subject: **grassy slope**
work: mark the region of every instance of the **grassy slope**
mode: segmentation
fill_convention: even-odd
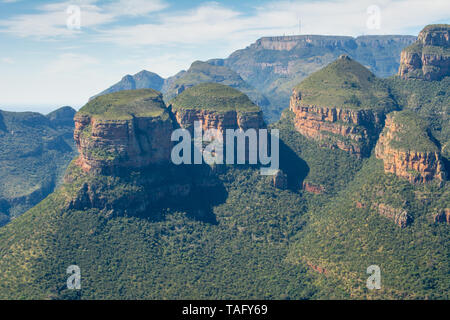
[[[267,179],[259,175],[259,170],[231,168],[220,176],[228,193],[226,202],[214,208],[217,224],[198,221],[179,211],[165,210],[164,219],[160,221],[139,217],[118,217],[106,219],[94,209],[82,212],[60,210],[65,198],[63,189],[51,196],[26,214],[0,230],[0,298],[136,298],[157,299],[180,298],[249,298],[310,298],[314,293],[304,267],[284,261],[289,248],[290,240],[303,226],[304,202],[290,191],[279,191],[269,186]],[[83,274],[82,291],[75,296],[64,289],[66,279],[65,268],[72,264],[80,265]]]
[[[389,94],[388,88],[380,81],[366,68],[357,62],[348,58],[340,58],[319,71],[315,72],[299,84],[294,89],[302,94],[302,101],[306,104],[359,110],[366,109],[384,109],[387,107],[392,107],[394,104]]]
[[[410,150],[420,152],[436,152],[439,150],[435,143],[430,138],[428,134],[428,123],[423,119],[417,116],[417,114],[409,110],[405,110],[392,113],[392,119],[394,123],[401,126],[399,131],[395,132],[394,139],[390,142],[391,146],[397,149],[409,151]]]
[[[427,121],[432,135],[438,140],[441,145],[442,153],[448,158],[450,158],[450,77],[447,77],[440,81],[424,81],[411,79],[405,80],[395,77],[383,80],[389,87],[395,99],[403,109],[411,110],[419,117]]]
[[[449,225],[431,223],[431,217],[437,207],[441,209],[449,205],[449,189],[440,189],[435,186],[415,187],[403,180],[383,173],[382,163],[372,157],[366,161],[362,169],[351,184],[325,205],[310,209],[308,226],[300,236],[297,245],[292,248],[290,256],[291,261],[306,261],[324,268],[328,271],[328,276],[318,276],[315,283],[325,297],[348,298],[423,299],[447,299],[450,287],[450,270],[448,262],[449,253]],[[379,215],[370,206],[375,203],[383,203],[395,208],[406,209],[414,218],[413,224],[405,229],[400,229],[389,220]],[[366,268],[374,264],[380,266],[382,275],[382,290],[369,292],[364,283],[367,279]],[[356,201],[362,201],[366,208],[357,208]]]

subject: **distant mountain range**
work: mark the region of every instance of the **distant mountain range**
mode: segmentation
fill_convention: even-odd
[[[238,89],[245,93],[263,109],[266,121],[271,122],[278,120],[282,110],[288,106],[292,87],[313,72],[318,70],[336,59],[342,54],[346,54],[365,66],[379,77],[387,77],[396,74],[399,67],[401,50],[415,41],[417,37],[400,35],[386,36],[362,36],[357,38],[342,36],[302,35],[298,36],[272,37],[261,38],[247,48],[235,52],[226,59],[213,59],[206,62],[213,67],[209,67],[203,62],[194,62],[188,71],[182,71],[176,75],[165,80],[153,73],[147,71],[143,71],[133,76],[127,75],[119,82],[100,94],[109,93],[127,89],[151,88],[163,92],[166,102],[186,88],[202,82],[214,82],[226,84]]]
[[[35,206],[0,229],[0,299],[361,299],[425,299],[448,300],[450,296],[450,161],[450,57],[446,49],[450,44],[450,25],[432,25],[423,29],[416,41],[393,57],[381,48],[390,44],[405,46],[410,39],[399,36],[373,37],[298,37],[264,38],[232,59],[194,63],[189,70],[159,84],[166,96],[154,89],[120,90],[94,98],[75,114],[74,140],[79,153],[67,167],[62,184]],[[68,142],[54,130],[63,124],[70,126],[69,116],[74,112],[66,108],[49,115],[1,113],[0,130],[4,143],[2,156],[13,163],[3,163],[7,191],[29,194],[36,184],[17,183],[16,176],[31,182],[52,181],[47,175],[56,171],[56,158],[42,156],[49,150],[63,163],[73,154]],[[220,134],[229,129],[278,129],[280,166],[273,176],[262,176],[258,165],[174,165],[171,155],[175,142],[170,139],[175,128],[191,129],[197,120],[202,120],[203,129],[216,129]],[[245,84],[264,80],[275,96],[287,88],[292,92],[279,120],[268,125],[263,120],[263,109],[240,90],[252,91],[255,86]],[[81,290],[67,288],[67,268],[74,265],[81,269]],[[374,266],[380,269],[381,285],[377,290],[367,287],[368,271]],[[406,57],[398,68],[398,76],[379,78],[374,71],[391,73],[399,56]],[[376,64],[370,68],[347,52],[332,59],[335,53],[351,50]],[[139,79],[158,78],[133,75],[115,88],[138,85]],[[240,73],[231,71],[231,61],[241,66]],[[333,61],[319,69],[329,58]]]

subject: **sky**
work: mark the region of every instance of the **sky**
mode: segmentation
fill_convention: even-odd
[[[188,68],[193,61],[215,58],[225,58],[234,51],[248,46],[260,37],[305,34],[342,35],[354,36],[372,34],[403,34],[416,35],[425,25],[435,23],[450,23],[450,0],[301,0],[293,1],[253,0],[202,1],[192,0],[85,0],[60,1],[26,0],[0,0],[0,109],[15,111],[34,111],[46,113],[61,106],[70,105],[77,109],[83,106],[89,98],[117,82],[126,74],[134,74],[144,69],[157,73],[163,77],[168,77]]]

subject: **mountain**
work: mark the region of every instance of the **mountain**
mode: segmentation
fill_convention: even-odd
[[[203,129],[206,130],[211,128],[219,130],[224,133],[226,129],[241,129],[245,130],[249,128],[259,129],[264,126],[263,114],[260,108],[256,105],[243,93],[231,87],[215,83],[204,83],[187,89],[170,101],[170,107],[177,121],[182,128],[193,128],[194,121],[202,121]]]
[[[282,110],[288,106],[292,88],[312,73],[322,68],[338,58],[341,54],[346,54],[366,67],[376,75],[380,77],[387,77],[397,73],[399,66],[399,57],[401,50],[414,42],[417,38],[413,36],[392,35],[380,36],[361,36],[356,38],[341,36],[302,35],[298,36],[272,37],[261,38],[247,48],[235,52],[220,62],[224,65],[235,71],[246,81],[269,99],[271,107],[266,117],[272,122],[279,119]]]
[[[76,111],[69,107],[63,107],[45,116],[31,112],[12,112],[0,111],[0,204],[0,225],[7,223],[10,219],[15,218],[38,203],[54,190],[60,182],[68,164],[75,154],[72,136],[74,125],[73,118]]]
[[[257,165],[174,165],[171,160],[171,132],[180,127],[191,128],[194,121],[202,120],[205,129],[265,128],[260,109],[250,98],[235,88],[218,83],[201,83],[188,88],[165,104],[162,93],[151,89],[129,90],[103,95],[92,100],[75,115],[75,140],[79,153],[66,170],[63,184],[39,204],[0,229],[0,299],[356,299],[449,299],[450,251],[450,191],[448,179],[449,74],[440,80],[426,81],[398,76],[382,79],[347,54],[341,56],[292,86],[291,105],[283,111],[280,120],[266,127],[279,130],[280,170],[273,176],[262,176]],[[77,265],[81,271],[81,290],[67,290],[67,267]],[[380,267],[381,290],[367,289],[368,272],[373,266]],[[295,48],[295,42],[274,48],[285,50]]]
[[[366,68],[346,55],[342,55],[334,62],[311,75],[294,88],[291,99],[290,108],[296,116],[294,121],[297,130],[305,136],[318,141],[323,146],[341,149],[358,156],[369,156],[372,149],[384,124],[385,115],[396,108],[396,103],[392,98],[389,92],[389,88],[378,79]]]
[[[428,124],[414,113],[408,110],[400,112],[395,112],[388,115],[385,128],[381,135],[376,148],[376,156],[384,161],[385,172],[389,172],[405,178],[414,183],[419,182],[426,182],[435,179],[441,181],[446,180],[446,174],[439,148],[432,139],[429,134],[428,129]]]
[[[149,89],[153,89],[159,91],[162,89],[165,80],[155,73],[144,70],[134,75],[127,75],[122,78],[122,80],[100,93],[93,97],[91,99],[104,94],[112,93],[124,90]]]
[[[223,84],[239,90],[245,94],[256,104],[263,108],[268,106],[269,102],[266,98],[242,79],[237,73],[222,65],[215,65],[207,62],[195,61],[187,71],[180,76],[164,91],[165,99],[170,100],[188,88],[197,85],[197,84],[211,82]]]
[[[450,25],[446,24],[441,24],[437,25],[430,25],[424,28],[419,34],[417,41],[403,50],[401,54],[401,58],[399,71],[399,75],[403,78],[408,79],[413,78],[426,80],[430,81],[435,80],[441,80],[450,73]]]
[[[213,82],[228,85],[241,91],[247,95],[262,108],[266,122],[273,122],[279,119],[282,110],[288,107],[292,88],[309,75],[327,65],[336,59],[342,54],[346,54],[370,69],[376,75],[380,77],[387,77],[397,73],[399,66],[399,55],[402,50],[415,41],[418,37],[397,35],[348,37],[339,36],[300,35],[302,36],[269,37],[261,38],[245,49],[238,50],[225,59],[212,59],[205,62],[197,61],[192,64],[190,68],[164,80],[157,76],[157,80],[140,83],[132,76],[126,76],[120,82],[106,90],[102,94],[132,89],[151,88],[162,92],[166,101],[170,100],[185,89],[200,83]],[[143,70],[142,74],[153,74]]]
[[[170,138],[165,129],[165,123],[176,125],[175,119],[165,107],[160,94],[152,90],[124,91],[95,98],[79,111],[76,117],[77,129],[75,134],[80,156],[72,162],[66,173],[65,184],[37,206],[0,230],[0,298],[12,298],[87,299],[92,298],[235,298],[239,297],[250,298],[309,298],[314,294],[305,268],[283,261],[291,239],[302,226],[304,203],[295,192],[273,188],[271,179],[260,175],[258,169],[246,166],[175,166],[170,163],[165,150]],[[224,105],[232,106],[239,112],[258,111],[257,107],[237,90],[217,84],[203,84],[186,90],[174,103],[175,109],[189,107],[190,96],[209,94],[201,99],[220,100],[218,108],[208,103],[208,111],[221,112]],[[83,273],[82,291],[74,292],[65,288],[67,263],[79,265]],[[249,197],[241,197],[244,191]]]

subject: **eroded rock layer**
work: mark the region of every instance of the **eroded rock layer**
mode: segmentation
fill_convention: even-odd
[[[420,33],[416,42],[402,51],[399,70],[399,76],[405,79],[421,79],[431,81],[436,80],[440,80],[445,77],[450,75],[450,25],[441,24],[443,25],[431,25],[424,28]]]
[[[290,104],[290,108],[295,114],[295,127],[301,134],[307,137],[318,141],[321,146],[333,148],[337,148],[358,156],[364,156],[369,154],[370,150],[377,138],[377,133],[380,129],[384,120],[384,113],[370,110],[351,110],[332,107],[326,107],[311,105],[303,105],[301,99],[301,93],[294,91]]]
[[[446,175],[439,151],[432,141],[420,141],[427,139],[425,128],[418,128],[410,123],[402,121],[400,113],[394,112],[393,114],[389,114],[386,119],[386,126],[379,138],[375,151],[376,157],[383,160],[385,172],[394,174],[407,179],[413,183],[422,183],[434,180],[443,181]],[[407,137],[412,143],[408,144]]]

